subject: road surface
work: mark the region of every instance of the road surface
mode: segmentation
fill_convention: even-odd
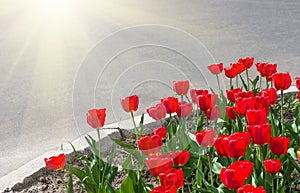
[[[293,77],[300,76],[300,2],[296,0],[281,1],[277,0],[264,1],[256,0],[151,0],[114,0],[110,1],[92,0],[1,0],[0,5],[0,142],[0,178],[48,150],[57,149],[61,143],[74,139],[91,130],[87,125],[83,125],[84,113],[88,108],[97,107],[109,107],[107,123],[120,120],[127,116],[118,110],[118,97],[123,97],[135,91],[141,95],[141,105],[139,113],[143,112],[147,106],[156,103],[152,99],[163,97],[170,92],[169,86],[172,80],[187,78],[194,81],[195,86],[215,86],[213,77],[205,72],[206,66],[213,61],[221,61],[228,65],[240,57],[253,56],[258,61],[277,63],[279,71],[289,71]],[[117,46],[134,45],[143,40],[150,40],[141,47],[132,47],[124,53],[115,54],[113,49]],[[179,53],[189,53],[195,56],[195,49],[199,49],[200,58],[196,62],[197,69]],[[151,41],[164,41],[166,39],[172,44],[171,49],[157,46],[150,46]],[[138,29],[131,33],[123,29],[152,23],[151,28]],[[112,53],[117,56],[108,62],[106,68],[102,60],[112,58]],[[199,42],[192,41],[191,36],[197,38]],[[91,86],[97,74],[96,85]],[[174,47],[181,49],[178,54]],[[197,75],[199,69],[203,71]]]

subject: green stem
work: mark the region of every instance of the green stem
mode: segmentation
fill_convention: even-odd
[[[230,78],[230,90],[233,89],[232,78]]]
[[[285,133],[284,130],[284,124],[283,109],[283,105],[284,101],[283,94],[283,90],[281,90],[281,118],[282,132]]]
[[[216,75],[218,87],[219,95],[221,92],[221,91],[219,79],[218,74]]]
[[[184,95],[181,95],[181,102],[183,102]]]
[[[139,135],[140,135],[137,128],[134,117],[133,112],[130,112],[131,116],[134,126],[136,134],[136,140],[138,140]]]
[[[240,87],[238,85],[238,74],[236,77],[236,88]]]
[[[97,130],[98,140],[98,151],[99,163],[100,165],[100,160],[102,159],[101,154],[101,147],[100,134],[100,128],[95,129]]]
[[[58,174],[62,182],[67,190],[68,190],[68,186],[63,177],[61,172],[59,170]]]
[[[266,87],[268,90],[269,86],[268,81],[268,77],[266,77]]]
[[[260,76],[260,88],[262,88],[262,76]]]
[[[272,193],[274,193],[274,175],[272,173]]]
[[[246,72],[247,80],[248,88],[248,92],[250,90],[250,86],[249,73],[247,68]]]
[[[202,171],[202,170],[201,155],[200,150],[199,148],[199,156],[197,166],[198,170]],[[199,188],[202,188],[202,178],[200,174],[199,173],[198,171],[197,180],[197,186],[198,184]]]
[[[210,177],[211,185],[213,185],[213,180],[212,171],[212,167],[211,163],[212,161],[211,157],[209,153],[209,148],[207,148],[208,156],[209,169],[210,173]]]

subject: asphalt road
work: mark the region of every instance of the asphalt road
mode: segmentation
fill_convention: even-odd
[[[127,0],[96,1],[90,0],[29,0],[25,1],[11,0],[1,0],[0,5],[0,143],[0,177],[12,171],[46,151],[59,148],[60,144],[78,137],[91,130],[84,122],[86,109],[95,107],[108,107],[108,124],[128,117],[120,109],[118,99],[132,93],[140,94],[142,104],[138,113],[143,112],[147,106],[154,104],[156,100],[171,93],[170,86],[172,80],[190,79],[193,86],[206,88],[215,86],[214,77],[207,73],[206,67],[209,63],[222,61],[227,65],[240,57],[253,56],[258,61],[277,63],[279,71],[289,71],[293,77],[300,76],[300,2],[296,0],[271,0],[267,1],[253,0],[167,0],[163,1]]]

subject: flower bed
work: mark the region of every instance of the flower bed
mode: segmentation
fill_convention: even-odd
[[[259,75],[251,80],[247,72],[254,64],[254,58],[244,58],[224,69],[225,75],[229,78],[230,86],[225,95],[218,86],[218,92],[194,89],[189,89],[189,81],[174,81],[173,88],[176,95],[161,99],[161,103],[146,109],[147,114],[156,121],[161,122],[161,127],[153,129],[153,133],[149,135],[144,135],[143,115],[138,127],[133,113],[138,109],[139,99],[135,94],[121,99],[121,107],[131,116],[136,136],[132,143],[120,140],[112,139],[127,152],[125,161],[121,165],[123,170],[112,164],[113,154],[104,161],[101,152],[101,143],[97,143],[94,139],[89,136],[85,137],[90,145],[91,155],[81,155],[74,150],[76,161],[81,164],[66,163],[66,158],[64,154],[45,159],[46,166],[58,174],[65,170],[65,176],[60,180],[68,192],[79,192],[80,188],[84,192],[130,193],[135,192],[167,193],[178,192],[216,192],[225,193],[236,192],[240,193],[255,192],[295,192],[300,190],[300,164],[299,109],[300,91],[296,97],[292,94],[284,96],[283,91],[288,89],[291,85],[292,81],[288,72],[277,72],[277,64],[255,63]],[[104,125],[106,114],[106,108],[89,110],[86,115],[88,124],[96,130],[100,140],[100,129]],[[223,72],[223,63],[208,65],[208,68],[216,78],[219,86],[219,74]],[[300,90],[300,78],[296,78],[296,86]],[[246,73],[246,79],[242,78],[241,73]],[[74,191],[74,185],[75,181],[77,185]],[[120,183],[115,185],[116,179]],[[278,99],[277,92],[281,93]],[[147,181],[150,175],[151,182]],[[262,86],[264,81],[266,86]]]

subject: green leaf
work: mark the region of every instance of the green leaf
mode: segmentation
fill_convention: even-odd
[[[73,193],[74,192],[73,187],[73,177],[71,173],[69,173],[69,178],[68,182],[67,191],[69,193]]]
[[[222,165],[218,162],[213,162],[212,169],[212,171],[216,174],[220,174],[220,169],[221,171]]]
[[[135,147],[133,145],[129,144],[117,139],[112,138],[112,142],[113,141],[117,144],[126,149],[135,150]]]
[[[249,90],[248,87],[243,78],[240,74],[239,76],[246,91],[247,90],[248,91]]]
[[[132,157],[130,154],[123,163],[122,166],[123,169],[127,170],[131,170],[132,168]]]
[[[74,174],[77,178],[78,177],[82,182],[83,180],[86,176],[86,173],[84,171],[72,166],[73,165],[68,165],[68,170],[72,173],[70,174]]]

